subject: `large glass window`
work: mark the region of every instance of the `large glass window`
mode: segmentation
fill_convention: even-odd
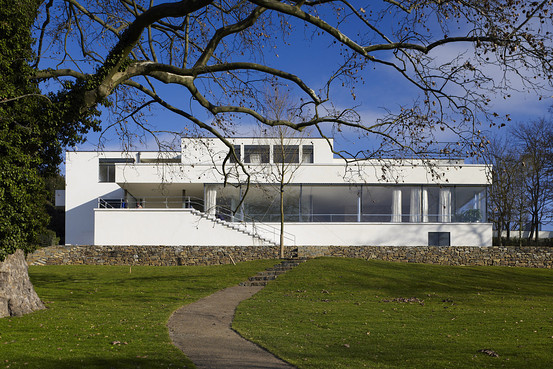
[[[242,189],[228,186],[224,188],[220,187],[217,192],[217,205],[220,205],[231,211],[235,211],[234,220],[246,220],[252,218],[259,221],[268,222],[276,222],[280,221],[280,195],[279,186],[271,185],[251,185],[241,206],[238,209],[238,204],[241,196],[245,193],[245,189]],[[301,221],[300,202],[300,186],[294,185],[285,186],[283,201],[285,221],[294,222]]]
[[[273,145],[273,163],[299,163],[299,145]]]
[[[377,186],[287,185],[284,191],[284,202],[285,222],[409,222],[413,223],[438,222],[486,222],[486,198],[485,187],[455,186],[397,186],[391,185]],[[279,185],[251,185],[245,200],[238,213],[257,220],[268,222],[278,222],[280,218],[279,197]],[[235,210],[243,190],[228,186],[217,191],[217,203]]]
[[[388,186],[364,186],[362,192],[362,212],[361,221],[366,222],[388,222],[391,220],[392,198],[392,187]]]
[[[358,195],[359,187],[355,186],[302,186],[301,208],[302,212],[302,218],[305,221],[322,222],[356,222],[358,218]]]
[[[427,195],[428,207],[428,214],[426,220],[423,216],[423,222],[438,222],[440,213],[440,188],[436,186],[425,187]]]
[[[313,145],[302,145],[302,163],[312,163],[314,162]]]
[[[279,194],[276,186],[270,185],[263,186],[251,186],[245,198],[243,208],[244,208],[244,212],[247,216],[257,220],[267,222],[278,221],[279,217]]]
[[[454,222],[487,222],[486,211],[486,192],[484,187],[455,187],[454,208]]]
[[[241,192],[239,187],[235,187],[230,185],[226,186],[216,186],[216,204],[218,208],[219,215],[224,214],[222,217],[224,220],[233,221],[239,221],[243,220],[243,211],[242,207],[238,207]]]
[[[257,164],[264,163],[269,163],[270,151],[270,145],[244,145],[244,162],[247,163]]]
[[[115,182],[115,164],[134,163],[134,159],[128,158],[119,158],[113,159],[99,158],[99,182]]]

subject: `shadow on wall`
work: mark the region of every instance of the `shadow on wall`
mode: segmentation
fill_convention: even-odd
[[[65,223],[66,231],[65,244],[70,245],[94,245],[94,210],[98,205],[97,197],[78,206],[66,211],[65,216]],[[124,195],[124,190],[118,189],[101,196],[104,198],[122,198]]]
[[[492,246],[490,243],[491,239],[486,238],[485,232],[478,231],[480,228],[478,224],[473,227],[470,226],[470,223],[457,224],[445,223],[437,226],[433,225],[429,230],[418,236],[421,240],[416,246],[465,246],[465,242],[459,242],[463,239],[471,239],[470,245],[481,245]],[[386,244],[389,236],[385,234],[381,234],[376,240],[378,245]],[[406,223],[406,225],[414,225],[410,223]],[[463,230],[457,228],[462,226]]]

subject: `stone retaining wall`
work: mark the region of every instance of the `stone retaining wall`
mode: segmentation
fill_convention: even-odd
[[[54,246],[40,249],[26,257],[29,265],[77,265],[81,264],[96,265],[144,265],[161,266],[184,265],[213,265],[261,259],[269,259],[278,258],[278,247],[274,246],[215,247],[205,246]]]
[[[278,258],[278,246],[221,247],[199,246],[55,246],[41,249],[27,257],[27,262],[31,265],[70,265],[81,264],[104,265],[213,265],[260,259]],[[380,260],[448,265],[492,265],[543,268],[553,268],[553,248],[541,247],[438,247],[422,246],[418,247],[338,246],[303,246],[299,247],[286,247],[286,257],[296,256],[309,258],[323,256],[359,258]]]
[[[323,247],[313,246],[311,247],[301,247],[298,253],[300,257],[308,257],[327,256],[372,259],[390,261],[450,265],[484,265],[547,268],[553,268],[553,248],[547,247],[467,247],[445,247],[429,246],[407,247],[377,246],[351,246],[347,247],[335,246]]]

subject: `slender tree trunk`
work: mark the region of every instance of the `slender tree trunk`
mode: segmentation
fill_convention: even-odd
[[[524,210],[524,206],[523,195],[521,194],[520,204],[519,211],[519,246],[522,247],[522,238],[523,234],[524,218],[525,217]]]
[[[531,241],[533,237],[534,233],[535,216],[533,210],[532,213],[530,225],[530,228],[528,238],[529,241]]]
[[[285,184],[284,179],[284,160],[281,161],[283,161],[282,166],[282,171],[280,177],[280,258],[284,258],[284,188]]]
[[[284,258],[284,208],[283,203],[284,203],[283,199],[284,195],[284,189],[281,183],[280,194],[280,258]]]
[[[498,238],[499,246],[503,246],[502,236],[503,224],[503,220],[501,217],[497,223],[497,234]]]

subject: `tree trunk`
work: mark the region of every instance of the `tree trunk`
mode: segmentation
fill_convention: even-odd
[[[535,217],[533,213],[532,212],[531,219],[529,232],[528,239],[529,241],[533,241],[532,240],[534,233],[534,229]]]
[[[284,196],[284,186],[283,182],[281,182],[280,187],[280,258],[284,258],[284,204],[283,198]]]
[[[2,262],[0,262],[0,318],[8,316],[21,316],[38,310],[45,309],[44,305],[36,293],[28,275],[28,267],[22,250],[17,250],[14,254],[10,255]]]
[[[503,239],[502,235],[504,222],[502,217],[500,217],[497,223],[497,233],[499,246],[503,246]]]

